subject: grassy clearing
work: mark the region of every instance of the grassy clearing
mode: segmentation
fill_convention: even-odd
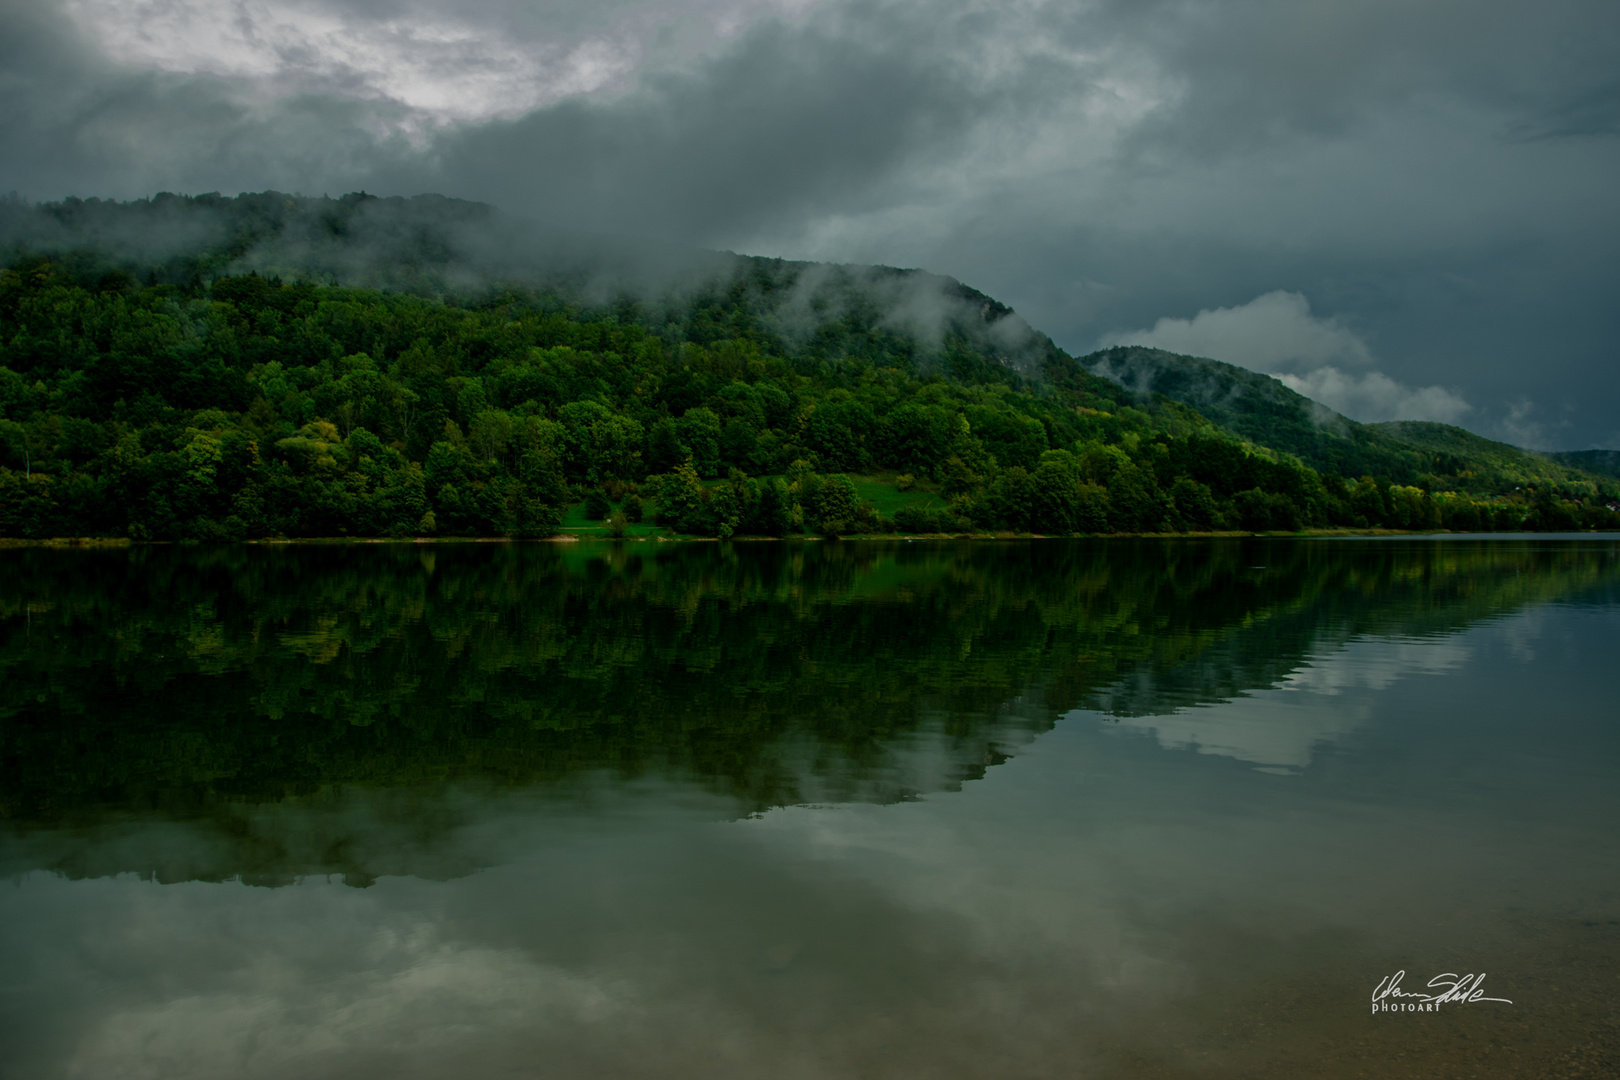
[[[861,499],[870,503],[886,517],[892,518],[897,510],[907,506],[922,509],[945,509],[948,505],[945,499],[937,493],[914,488],[910,491],[902,491],[890,477],[849,476]]]
[[[884,517],[891,518],[903,507],[943,509],[949,504],[936,492],[916,488],[902,492],[892,476],[865,476],[849,475],[859,497],[874,506]],[[601,521],[586,517],[584,502],[570,506],[562,521],[561,532],[585,538],[611,536],[610,529]],[[673,537],[677,535],[667,528],[655,524],[656,503],[644,499],[645,519],[642,523],[630,525],[626,533],[627,538]],[[727,482],[723,478],[702,481],[704,488],[714,488]],[[763,480],[778,478],[768,475],[756,479]]]
[[[561,529],[562,534],[577,536],[581,538],[610,538],[611,530],[600,520],[594,520],[587,517],[584,503],[579,503],[570,507],[562,522]],[[670,530],[654,523],[656,503],[645,502],[646,512],[643,522],[628,524],[625,535],[626,539],[644,539],[675,536]],[[620,504],[614,504],[616,510]]]

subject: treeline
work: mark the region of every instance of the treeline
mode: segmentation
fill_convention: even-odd
[[[997,469],[987,481],[948,462],[941,487],[950,500],[946,508],[902,507],[890,519],[860,500],[855,485],[844,475],[820,476],[798,461],[786,477],[755,480],[735,471],[726,484],[704,488],[689,464],[669,476],[649,477],[649,487],[659,498],[659,520],[684,532],[724,537],[739,534],[949,533],[1002,530],[1050,535],[1243,531],[1293,531],[1318,527],[1475,532],[1562,531],[1620,528],[1620,514],[1612,505],[1563,498],[1555,491],[1528,490],[1513,497],[1485,500],[1453,492],[1436,493],[1367,476],[1353,482],[1294,463],[1279,462],[1220,436],[1129,433],[1118,445],[1082,439],[1073,450],[1044,450],[1034,470],[1019,466]],[[624,501],[635,521],[644,510],[638,494]]]
[[[648,516],[680,532],[707,535],[992,530],[1070,533],[1296,529],[1309,526],[1493,529],[1615,528],[1620,516],[1604,504],[1530,490],[1493,501],[1429,492],[1368,477],[1351,483],[1239,442],[1188,408],[1161,398],[1144,405],[1048,345],[1035,349],[1038,378],[1003,360],[994,333],[946,319],[934,344],[894,328],[891,315],[854,294],[800,337],[786,337],[760,298],[793,286],[793,269],[762,259],[734,280],[652,305],[631,298],[589,309],[555,293],[506,294],[473,304],[248,276],[155,285],[92,260],[32,256],[0,273],[0,536],[220,540],[279,536],[550,535],[577,503],[621,528]],[[931,510],[902,505],[887,516],[862,499],[848,476],[880,474],[939,497]],[[1005,318],[985,299],[985,319]]]

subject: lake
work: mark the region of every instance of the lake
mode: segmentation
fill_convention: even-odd
[[[0,550],[0,1077],[647,1077],[651,1078],[1613,1076],[1620,1070],[1620,693],[1620,542],[1611,537],[271,546]]]

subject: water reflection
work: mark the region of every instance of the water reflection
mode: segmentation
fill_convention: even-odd
[[[1267,767],[1303,768],[1315,747],[1359,726],[1342,710],[1313,724],[1270,720],[1260,708],[1221,722],[1198,708],[1270,687],[1385,686],[1404,671],[1449,671],[1463,655],[1439,636],[1543,600],[1611,591],[1620,573],[1613,543],[1340,544],[1249,541],[1136,543],[691,545],[645,548],[467,545],[7,552],[0,598],[0,714],[5,720],[0,806],[10,836],[4,867],[45,864],[75,876],[134,870],[168,880],[246,876],[262,883],[333,872],[358,882],[407,868],[398,857],[462,818],[456,791],[542,789],[552,798],[588,798],[603,775],[696,784],[725,816],[799,803],[894,802],[977,778],[1078,706],[1155,731],[1164,746],[1195,746]],[[207,846],[191,860],[128,847],[134,820],[211,824]],[[80,840],[51,860],[40,827],[73,826]],[[349,834],[359,804],[376,838]]]
[[[1611,541],[1468,544],[1176,543],[1116,544],[685,546],[651,555],[552,546],[17,553],[0,589],[1,861],[15,883],[0,902],[0,1072],[20,1076],[1147,1076],[1374,1076],[1399,1066],[1422,1076],[1550,1075],[1612,1060],[1609,989],[1620,964],[1620,743],[1605,668],[1620,642],[1620,564]],[[1448,1013],[1431,1024],[1366,1026],[1371,987],[1395,971],[1486,970],[1511,1009]]]
[[[1343,741],[1366,725],[1367,710],[1350,707],[1301,711],[1287,696],[1269,696],[1253,700],[1245,709],[1214,712],[1181,708],[1145,716],[1129,715],[1120,720],[1121,729],[1152,732],[1163,747],[1193,749],[1201,753],[1223,755],[1249,762],[1266,771],[1289,773],[1308,767],[1318,747]],[[1276,683],[1277,689],[1336,697],[1359,688],[1385,691],[1406,675],[1435,675],[1461,671],[1471,654],[1469,646],[1455,640],[1396,638],[1353,640],[1320,649]],[[1146,673],[1130,681],[1131,701],[1164,699],[1152,693],[1152,674]]]

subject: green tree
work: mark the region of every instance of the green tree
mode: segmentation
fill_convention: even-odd
[[[859,525],[863,518],[861,503],[857,490],[850,479],[840,473],[823,478],[816,491],[814,513],[819,531],[828,536],[839,536],[852,531]]]
[[[612,511],[611,503],[606,493],[599,488],[592,488],[587,494],[584,506],[584,511],[587,518],[592,521],[600,521],[606,519]]]
[[[680,443],[689,450],[693,467],[700,477],[708,478],[719,475],[721,458],[720,451],[721,424],[719,418],[712,410],[702,407],[689,409],[676,425]]]
[[[683,463],[664,480],[659,499],[659,521],[683,532],[709,535],[711,528],[707,502],[700,478],[692,463],[688,461]]]
[[[1183,526],[1190,531],[1213,531],[1221,526],[1219,509],[1209,486],[1193,480],[1185,475],[1177,478],[1170,491],[1170,496]]]
[[[647,459],[649,466],[657,472],[672,472],[691,455],[691,450],[680,442],[676,432],[675,422],[667,417],[656,422],[652,427],[648,442]]]
[[[793,528],[794,507],[791,493],[785,481],[776,477],[763,482],[760,489],[757,525],[760,532],[766,535],[777,536],[787,535]]]

